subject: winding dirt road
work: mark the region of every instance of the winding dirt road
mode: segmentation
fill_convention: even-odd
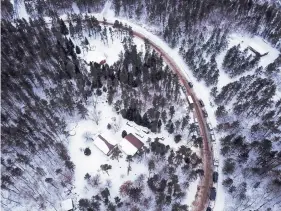
[[[203,163],[204,176],[202,177],[198,187],[195,199],[192,209],[194,211],[205,211],[209,203],[209,195],[210,187],[212,187],[213,181],[212,182],[213,164],[213,160],[211,147],[208,140],[209,140],[208,131],[206,125],[206,121],[204,117],[196,95],[192,88],[188,85],[187,80],[182,70],[178,67],[176,63],[164,50],[143,34],[139,32],[133,30],[133,35],[143,40],[147,40],[154,49],[156,51],[162,55],[163,59],[169,66],[173,72],[177,74],[180,80],[181,84],[185,87],[186,91],[186,99],[189,94],[192,98],[194,103],[194,111],[198,121],[200,130],[201,137],[203,138],[203,147],[201,150],[201,155]],[[99,21],[101,24],[113,26],[113,24],[106,21]]]
[[[193,209],[191,210],[198,211],[205,211],[207,207],[209,200],[209,191],[212,186],[212,171],[213,173],[212,166],[213,166],[212,161],[212,152],[208,140],[208,132],[206,126],[206,122],[204,117],[196,95],[192,88],[188,85],[187,80],[183,74],[182,75],[182,70],[178,67],[172,58],[158,46],[150,40],[149,41],[152,47],[157,51],[162,54],[164,60],[170,67],[178,76],[182,84],[185,88],[187,92],[185,92],[187,98],[188,94],[192,97],[194,104],[195,114],[198,120],[201,135],[203,139],[203,147],[201,150],[201,155],[203,163],[204,175],[201,179],[200,185],[196,194],[195,200],[193,203]],[[137,32],[134,32],[134,35],[140,38],[144,39],[145,37],[141,34]]]
[[[155,50],[161,54],[164,60],[169,66],[178,76],[182,84],[186,90],[186,99],[189,94],[193,98],[195,113],[198,120],[201,135],[203,139],[203,147],[201,151],[204,173],[204,177],[201,179],[199,188],[197,192],[195,200],[193,203],[193,209],[191,210],[198,211],[205,211],[207,207],[209,200],[209,191],[212,184],[212,153],[209,145],[208,138],[208,132],[206,126],[206,122],[204,117],[200,106],[198,102],[198,99],[193,90],[187,83],[188,82],[183,74],[181,69],[177,65],[173,59],[163,50],[158,46],[151,40],[148,40],[150,44]],[[142,39],[148,39],[143,35],[139,33],[139,32],[133,31],[134,35]]]

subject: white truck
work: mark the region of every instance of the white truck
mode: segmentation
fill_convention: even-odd
[[[192,98],[189,94],[187,98],[189,104],[192,109],[194,104],[194,103]]]
[[[216,143],[214,141],[213,143],[212,149],[213,151],[213,162],[215,167],[218,167],[219,163],[219,151],[217,150],[219,150]]]

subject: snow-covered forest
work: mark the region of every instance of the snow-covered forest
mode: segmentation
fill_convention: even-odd
[[[3,139],[2,146],[3,158],[2,184],[3,210],[14,210],[59,209],[60,203],[63,199],[71,197],[80,210],[95,209],[133,209],[137,204],[140,209],[165,206],[165,209],[187,209],[187,203],[191,204],[195,197],[187,194],[190,185],[198,179],[203,173],[201,168],[202,162],[199,156],[199,149],[202,145],[191,110],[188,106],[178,79],[164,63],[162,58],[147,43],[134,38],[129,27],[118,22],[112,27],[101,26],[93,16],[84,17],[73,15],[65,23],[61,18],[53,19],[51,26],[43,18],[35,19],[29,23],[24,20],[16,20],[16,27],[6,20],[2,24],[3,52],[7,51],[2,58],[2,90],[5,94],[2,99],[2,135]],[[92,144],[98,134],[108,137],[112,144],[117,144],[124,134],[134,132],[145,142],[145,147],[134,156],[127,156],[117,148],[109,158],[103,154]],[[109,50],[117,51],[104,56],[97,46],[98,43]],[[100,58],[105,57],[109,64],[100,64],[96,57],[99,53]],[[18,45],[12,47],[16,39]]]
[[[212,166],[213,171],[218,173],[218,181],[213,180],[218,196],[207,205],[210,210],[269,210],[276,211],[281,209],[281,23],[281,7],[278,1],[232,0],[169,1],[147,0],[140,1],[114,0],[79,1],[71,0],[54,1],[2,0],[1,11],[1,155],[1,209],[6,210],[61,210],[61,202],[69,198],[73,199],[74,210],[195,210],[194,203],[199,182],[204,175],[202,159],[202,142],[193,109],[188,103],[185,92],[177,76],[164,61],[162,55],[155,51],[148,41],[140,39],[134,35],[133,28],[140,25],[147,37],[158,36],[161,40],[156,43],[170,54],[192,83],[194,92],[204,101],[207,120],[213,141],[214,161],[218,160],[219,166]],[[124,153],[119,146],[123,139],[131,132],[145,145],[132,156]],[[114,148],[109,156],[105,154],[93,144],[99,135],[104,136]],[[109,19],[113,25],[102,24]]]

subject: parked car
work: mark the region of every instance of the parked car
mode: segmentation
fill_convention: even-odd
[[[209,207],[207,207],[206,211],[211,211],[213,210]]]
[[[204,107],[204,103],[201,99],[197,101],[199,102],[199,103],[201,107]]]
[[[216,198],[216,189],[217,188],[213,187],[211,188],[210,189],[210,197],[209,195],[210,200],[214,201]]]
[[[204,117],[208,117],[208,114],[206,110],[204,109],[202,109],[202,112]]]
[[[188,82],[189,87],[192,88],[193,86],[192,82]]]
[[[211,132],[213,129],[210,123],[207,123],[207,127]]]
[[[214,142],[216,141],[214,134],[211,134],[211,141]]]
[[[219,166],[219,163],[217,159],[214,159],[213,162],[214,162],[214,166],[217,167]]]
[[[214,171],[216,172],[213,172],[213,182],[216,183],[217,183],[218,179],[218,172]]]

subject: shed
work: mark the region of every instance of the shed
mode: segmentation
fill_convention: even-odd
[[[142,141],[141,141],[136,137],[132,134],[131,133],[124,137],[124,138],[119,144],[120,148],[124,153],[128,155],[132,155],[132,156],[141,149],[144,145]]]
[[[100,135],[98,135],[97,138],[95,138],[94,142],[95,146],[105,154],[108,156],[112,153],[112,151],[115,146],[109,143],[105,138]]]
[[[67,199],[63,201],[62,200],[61,205],[62,211],[72,211],[73,209],[73,204],[72,199]]]

